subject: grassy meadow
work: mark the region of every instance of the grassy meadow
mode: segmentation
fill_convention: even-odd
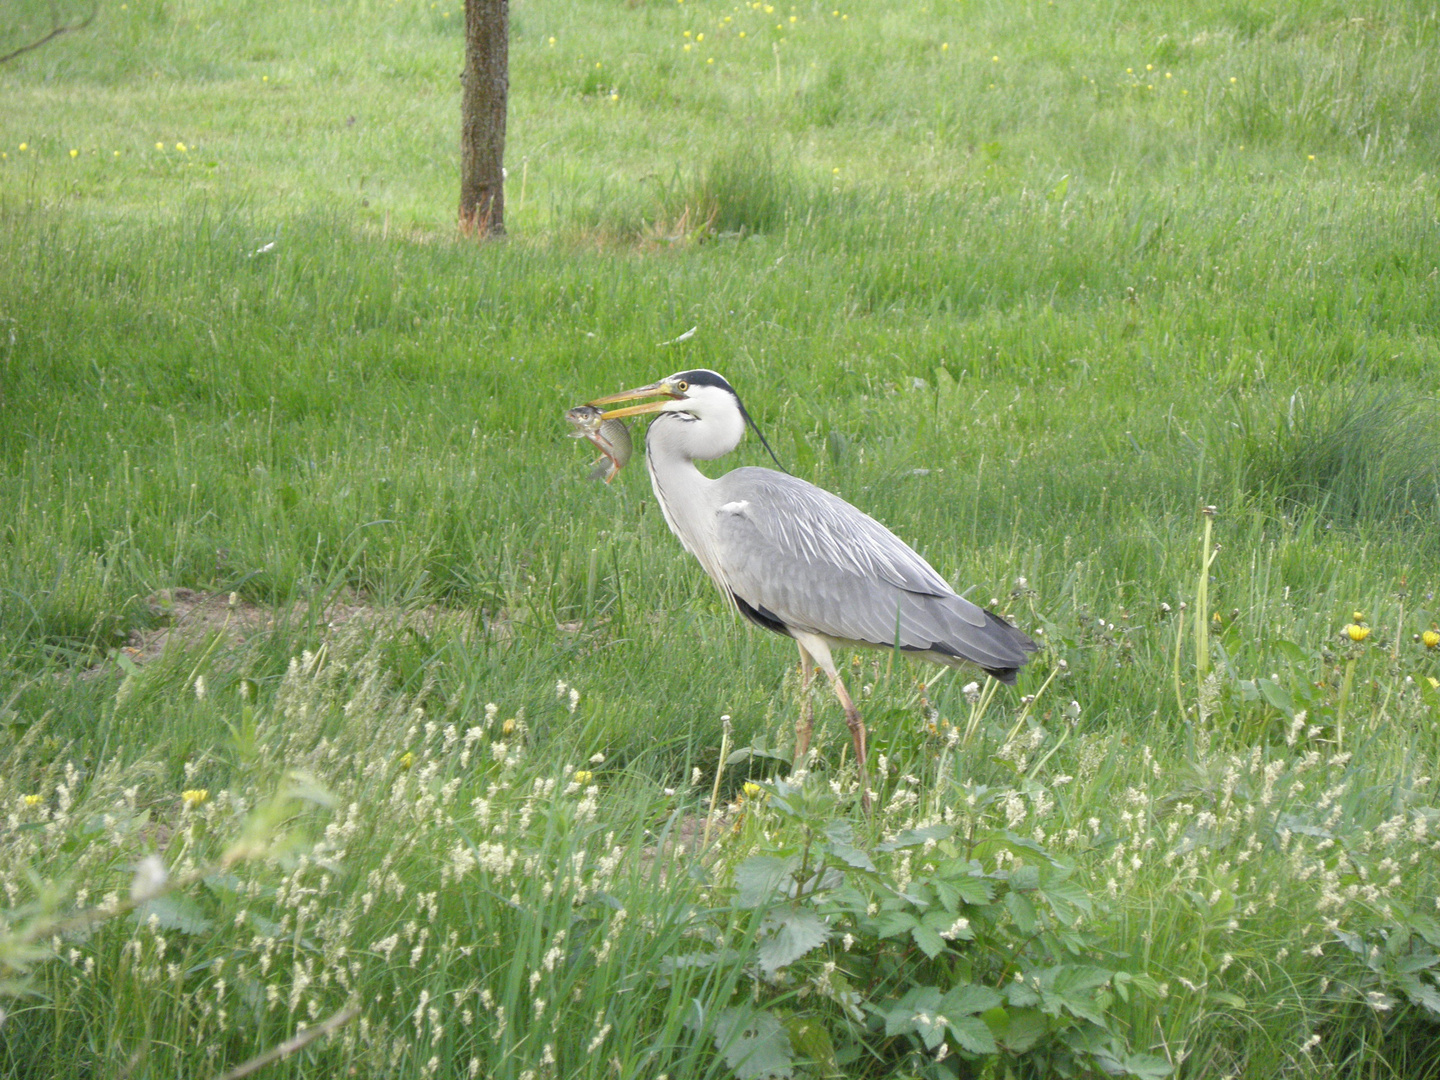
[[[92,23],[0,66],[0,1076],[20,1078],[285,1076],[562,1077],[1440,1077],[1440,399],[1440,11],[1432,1],[922,0],[842,6],[714,0],[513,3],[506,241],[478,244],[457,237],[459,0],[253,5],[232,0],[102,0]],[[566,436],[567,406],[695,366],[727,376],[786,466],[887,522],[955,585],[1046,643],[1013,690],[873,652],[844,660],[869,726],[876,809],[862,813],[843,715],[819,686],[815,754],[803,776],[788,776],[799,679],[793,645],[741,623],[666,529],[638,457],[610,486],[585,482],[592,453]],[[0,55],[49,31],[52,6],[23,0],[0,26]],[[769,463],[753,437],[719,467]]]

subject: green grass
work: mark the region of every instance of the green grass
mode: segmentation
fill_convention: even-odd
[[[878,1017],[927,979],[996,981],[1007,968],[1088,963],[1156,988],[1100,1001],[1108,1032],[1188,1076],[1436,1076],[1434,982],[1438,654],[1418,637],[1440,621],[1440,457],[1435,449],[1440,247],[1440,20],[1430,4],[918,3],[877,7],[530,3],[513,11],[507,242],[477,246],[455,236],[460,5],[406,0],[305,7],[144,0],[101,7],[94,24],[0,68],[0,845],[5,1076],[217,1075],[348,1007],[360,1016],[269,1069],[278,1074],[549,1076],[745,1075],[716,1034],[747,1000],[786,1027],[798,1075],[973,1075]],[[817,791],[838,780],[842,801],[792,813],[740,787],[773,771],[763,755],[725,771],[729,816],[695,858],[726,715],[736,743],[789,750],[795,706],[794,648],[739,623],[667,531],[638,461],[608,487],[583,483],[588,461],[561,419],[574,402],[698,365],[731,379],[786,465],[885,520],[972,598],[995,602],[1051,646],[980,713],[955,675],[917,696],[915,667],[861,656],[850,677],[888,766],[873,819],[853,809],[839,709],[819,698]],[[936,960],[877,937],[864,963],[836,942],[877,932],[865,914],[810,897],[837,933],[772,980],[755,976],[769,908],[744,905],[756,857],[787,859],[840,817],[890,882],[950,872],[923,860],[975,854],[990,875],[1045,857],[997,854],[974,836],[1006,830],[1046,849],[1092,902],[1079,928],[1020,934],[1019,906],[971,911],[986,933]],[[233,625],[138,654],[124,646],[166,624],[160,592],[236,593]],[[128,894],[136,863],[158,853],[181,888],[94,927],[75,913]],[[1087,1068],[1055,1045],[1006,1057],[1018,1076]],[[876,846],[933,822],[965,828],[922,855]],[[48,27],[48,7],[23,4],[0,54]],[[855,1022],[824,965],[834,961],[873,1012]],[[1200,604],[1203,505],[1219,545]],[[1205,623],[1209,677],[1198,672],[1196,615]],[[337,602],[370,614],[331,627]],[[768,461],[752,439],[733,462]],[[1358,610],[1370,636],[1342,636]]]

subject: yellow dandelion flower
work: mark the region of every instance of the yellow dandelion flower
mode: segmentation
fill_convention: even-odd
[[[695,39],[696,43],[704,41],[704,36],[703,32],[696,34]]]
[[[1370,635],[1370,628],[1354,623],[1345,625],[1344,632],[1353,641],[1358,643],[1363,641]]]
[[[618,92],[612,92],[609,99],[613,102],[618,101],[618,96],[619,98]]]
[[[1427,680],[1432,688],[1440,689],[1440,680],[1438,680],[1434,677],[1427,676]]]
[[[998,55],[992,55],[992,63],[997,63],[1001,60]]]
[[[1238,83],[1238,78],[1233,76],[1228,80],[1232,85]]]
[[[578,770],[573,773],[571,778],[573,783],[577,785],[583,786],[589,783],[593,776],[592,772],[588,770]]]
[[[508,736],[512,735],[516,728],[516,720],[512,717],[505,720],[502,724],[501,730],[503,735]]]
[[[208,801],[209,797],[208,789],[188,789],[181,792],[182,801],[186,809],[192,809],[197,807]]]
[[[1440,634],[1433,630],[1426,630],[1421,635],[1421,640],[1426,649],[1434,649],[1440,646]]]
[[[72,148],[69,152],[69,156],[73,159],[77,157],[79,153],[78,149]]]
[[[714,61],[713,57],[706,59],[707,65],[713,65]]]
[[[763,790],[759,784],[747,781],[743,786],[742,791],[743,796],[749,800],[754,800],[758,798],[763,794]]]
[[[682,47],[684,52],[690,52],[692,49],[692,43],[686,42]]]
[[[163,142],[157,141],[155,145],[155,150],[163,152],[165,148]]]
[[[416,757],[414,753],[410,751],[406,751],[399,757],[399,764],[402,769],[407,770],[413,767]]]
[[[1366,618],[1363,612],[1357,610],[1352,612],[1352,621],[1358,624],[1362,624],[1366,622]]]
[[[23,797],[23,802],[25,806],[30,807],[37,806],[43,802],[43,797],[38,794],[28,794]]]
[[[28,150],[28,143],[24,142],[21,142],[18,147],[19,152],[23,153]]]
[[[552,48],[556,43],[557,39],[553,36],[548,37],[548,45]]]

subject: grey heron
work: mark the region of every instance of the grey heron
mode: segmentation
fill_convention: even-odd
[[[677,373],[650,384],[589,402],[597,408],[644,398],[659,399],[604,411],[604,420],[655,413],[645,439],[645,457],[655,495],[668,526],[742,616],[764,628],[792,638],[799,648],[802,676],[800,716],[796,729],[796,767],[804,765],[811,737],[812,709],[808,693],[817,665],[828,677],[851,730],[864,805],[868,805],[865,726],[833,660],[832,649],[839,646],[893,648],[945,666],[973,665],[1009,685],[1038,645],[1003,619],[958,595],[928,562],[878,521],[831,493],[790,474],[759,467],[740,467],[712,480],[694,462],[718,459],[737,448],[748,424],[765,441],[731,385],[715,371],[701,369]]]

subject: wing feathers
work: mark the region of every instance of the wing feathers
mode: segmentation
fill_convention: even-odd
[[[970,661],[1011,682],[1015,671],[1036,648],[1034,642],[1000,618],[957,595],[928,563],[877,521],[829,493],[796,478],[762,469],[744,468],[721,477],[712,570],[740,608],[765,612],[764,626],[774,622],[839,640],[883,646],[892,644],[940,662]]]

